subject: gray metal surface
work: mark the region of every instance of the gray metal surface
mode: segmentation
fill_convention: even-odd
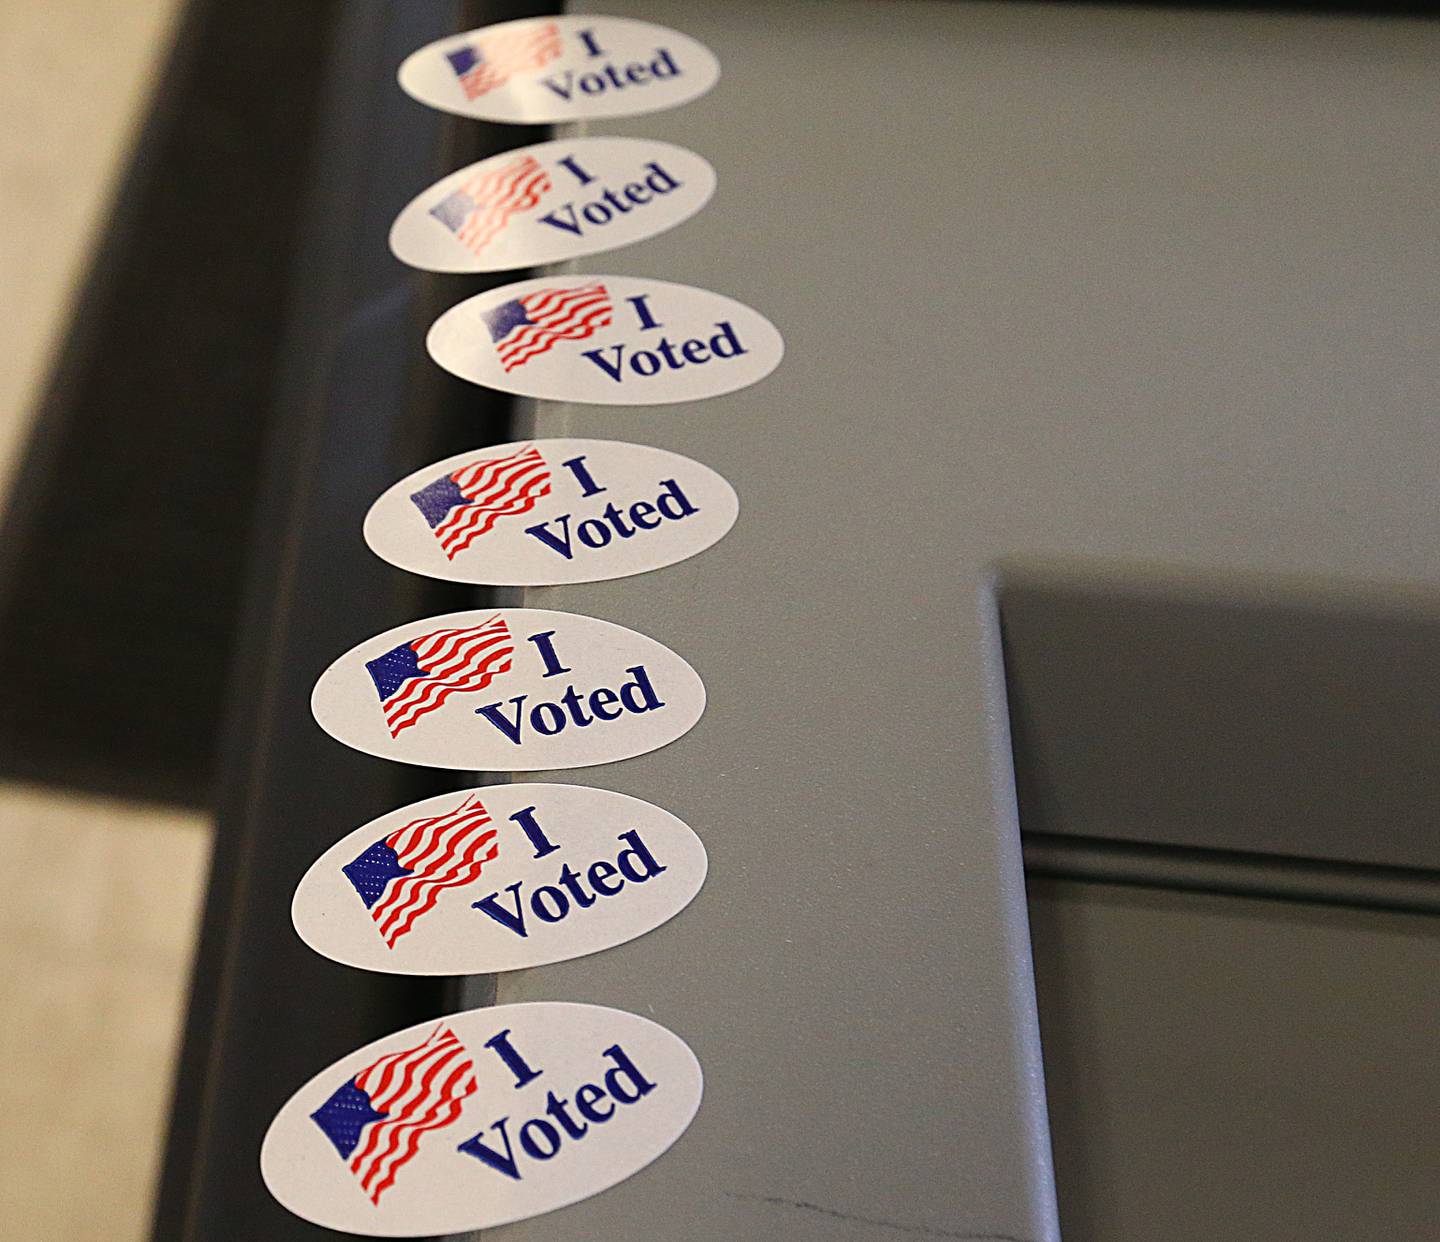
[[[755,305],[786,333],[787,360],[758,387],[690,407],[637,410],[542,406],[535,433],[632,439],[689,454],[724,473],[740,491],[741,519],[729,538],[694,560],[636,580],[526,592],[514,602],[588,612],[645,631],[690,659],[706,681],[711,706],[696,730],[660,753],[573,777],[647,798],[686,818],[708,845],[711,878],[689,912],[639,941],[586,960],[500,977],[498,1000],[592,1000],[654,1017],[690,1040],[707,1073],[706,1098],[694,1126],[658,1164],[593,1201],[486,1235],[527,1240],[947,1237],[1046,1240],[1057,1236],[991,566],[1001,557],[1116,558],[1224,573],[1327,575],[1421,588],[1434,611],[1440,562],[1430,484],[1440,444],[1434,408],[1437,267],[1433,227],[1440,40],[1427,24],[1002,5],[843,2],[706,6],[602,0],[595,8],[679,26],[716,49],[725,75],[712,95],[681,110],[592,130],[652,136],[694,147],[718,167],[719,193],[703,214],[663,237],[584,264],[587,271],[644,274],[713,288]]]
[[[1436,807],[1440,802],[1440,618],[1432,586],[1381,587],[1376,582],[1125,570],[1011,563],[1005,569],[1000,605],[1021,822],[1029,839],[1041,833],[1296,858],[1427,873],[1440,902],[1440,836],[1436,832]]]
[[[1440,922],[1430,917],[1051,881],[1031,882],[1031,916],[1065,1242],[1211,1242],[1227,1240],[1376,1242],[1433,1237],[1436,1208],[1434,1117],[1440,1094],[1440,1063],[1435,1056],[1435,1014],[1440,1011]]]

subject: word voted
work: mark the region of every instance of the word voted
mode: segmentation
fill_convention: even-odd
[[[646,339],[647,349],[624,343],[583,351],[581,355],[616,383],[623,383],[629,375],[647,379],[665,371],[677,371],[689,365],[703,365],[715,360],[727,360],[739,357],[750,352],[742,343],[730,320],[715,322],[716,333],[708,337],[695,337],[675,342],[665,335],[656,340]],[[646,332],[663,330],[664,324],[656,318],[650,307],[650,293],[625,298],[633,309],[641,330]]]
[[[643,178],[627,182],[618,190],[609,186],[588,192],[593,196],[580,200],[572,199],[538,217],[539,222],[576,237],[586,237],[587,227],[602,227],[681,188],[683,183],[666,171],[656,159],[643,164]],[[573,176],[582,188],[594,185],[598,178],[581,165],[575,155],[566,155],[556,162]]]
[[[607,503],[599,517],[587,517],[572,525],[574,513],[566,513],[525,528],[525,532],[544,547],[568,561],[574,559],[577,541],[583,549],[598,550],[608,547],[615,539],[626,540],[660,528],[664,522],[677,522],[697,514],[701,510],[688,499],[674,478],[660,480],[660,490],[654,501],[636,501],[623,508],[612,501]],[[581,498],[587,498],[606,492],[607,488],[598,484],[586,465],[587,454],[561,462],[562,467],[569,470],[581,487]]]
[[[521,1157],[543,1164],[558,1156],[566,1145],[584,1141],[593,1128],[609,1123],[619,1110],[636,1105],[657,1088],[657,1082],[646,1077],[618,1042],[601,1051],[603,1071],[594,1082],[582,1082],[562,1094],[548,1090],[543,1111],[511,1128],[511,1116],[505,1114],[457,1147],[460,1152],[477,1159],[488,1168],[514,1181],[522,1180],[528,1170]],[[532,1067],[513,1045],[509,1027],[483,1044],[497,1055],[514,1078],[517,1090],[526,1086],[545,1072]]]
[[[638,664],[624,669],[632,678],[617,688],[599,687],[583,692],[573,683],[554,701],[541,701],[526,709],[529,694],[514,695],[507,704],[499,702],[480,707],[476,711],[514,745],[524,745],[526,722],[534,732],[543,736],[557,736],[572,724],[577,728],[586,728],[597,722],[613,722],[629,714],[636,715],[663,709],[667,705],[657,696],[645,665]],[[539,651],[545,670],[544,679],[574,671],[561,664],[554,647],[555,630],[550,630],[527,636]]]
[[[643,841],[637,828],[616,837],[623,847],[612,862],[599,858],[577,872],[568,862],[562,865],[554,884],[538,885],[526,898],[523,880],[507,885],[504,891],[511,895],[508,904],[496,891],[471,905],[523,940],[528,934],[525,906],[543,923],[554,924],[564,921],[574,910],[591,910],[601,898],[617,896],[628,883],[641,885],[666,871]],[[546,836],[537,819],[532,805],[508,817],[522,829],[534,850],[533,859],[541,859],[561,848]]]
[[[600,59],[603,63],[583,71],[568,69],[562,73],[543,77],[541,81],[546,88],[567,103],[579,95],[594,97],[634,87],[641,87],[678,78],[683,74],[668,48],[656,48],[653,60],[633,60],[622,66],[609,58],[598,42],[594,27],[576,32],[590,59]]]

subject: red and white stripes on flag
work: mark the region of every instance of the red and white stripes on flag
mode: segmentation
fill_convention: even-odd
[[[470,211],[455,234],[472,253],[478,254],[501,232],[516,213],[534,208],[552,185],[549,174],[533,155],[527,155],[499,167],[482,172],[471,178],[460,187],[460,192],[471,202]]]
[[[415,653],[418,666],[428,675],[407,679],[383,705],[387,724],[393,737],[440,707],[455,694],[483,690],[494,678],[510,669],[513,643],[507,623],[498,615],[479,627],[440,630],[413,640],[408,644]]]
[[[552,22],[537,26],[526,26],[512,30],[493,33],[475,42],[474,47],[481,60],[460,77],[460,83],[467,99],[472,100],[506,84],[513,76],[540,68],[560,55],[562,44],[558,26]]]
[[[550,349],[559,341],[583,339],[613,322],[612,304],[606,287],[601,282],[572,288],[545,289],[518,299],[529,322],[521,324],[495,345],[502,365],[507,373]]]
[[[489,532],[500,518],[528,513],[551,489],[551,472],[537,447],[532,444],[508,456],[477,461],[453,473],[451,479],[471,503],[458,506],[432,529],[447,557],[452,560],[480,537]]]
[[[461,1112],[464,1099],[477,1089],[473,1063],[465,1047],[448,1027],[442,1025],[420,1046],[385,1056],[355,1077],[355,1085],[368,1094],[372,1108],[386,1116],[366,1129],[348,1165],[373,1203],[378,1204],[383,1193],[394,1184],[398,1172],[416,1153],[423,1134],[453,1122]]]
[[[480,875],[484,865],[499,856],[498,836],[488,812],[478,796],[472,795],[457,809],[438,816],[413,821],[384,838],[402,866],[414,873],[390,883],[385,893],[369,910],[385,943],[391,948],[411,930],[417,920],[434,908],[444,890],[468,884]]]

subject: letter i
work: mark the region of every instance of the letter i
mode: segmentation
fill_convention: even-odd
[[[571,671],[568,667],[562,665],[554,649],[553,640],[555,631],[551,630],[531,635],[527,639],[534,644],[539,652],[545,667],[544,677],[549,677]]]
[[[533,1069],[514,1048],[509,1039],[512,1029],[506,1028],[485,1042],[483,1046],[489,1048],[497,1054],[510,1072],[515,1076],[517,1089],[539,1077],[543,1071]]]
[[[642,329],[654,329],[662,326],[653,316],[648,306],[649,294],[641,294],[626,299],[635,309]]]
[[[533,857],[539,859],[560,848],[549,840],[535,818],[536,807],[532,805],[512,814],[509,819],[520,827],[535,850]]]
[[[608,490],[598,485],[585,464],[585,454],[562,462],[563,466],[571,471],[575,478],[582,488],[581,495],[583,499]]]
[[[584,169],[573,156],[567,156],[556,161],[575,176],[580,185],[583,186],[595,180],[594,176]]]
[[[597,57],[604,54],[596,41],[593,28],[578,32],[578,36],[584,45],[590,57]]]

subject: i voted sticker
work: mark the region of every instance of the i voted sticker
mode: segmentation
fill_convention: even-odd
[[[399,626],[353,648],[325,671],[312,693],[312,710],[318,723],[335,738],[359,750],[389,759],[444,768],[497,772],[572,768],[612,762],[656,750],[688,732],[704,711],[705,691],[699,676],[684,660],[656,641],[619,625],[583,615],[536,609],[505,609],[451,613]]]
[[[694,401],[734,391],[764,379],[780,362],[785,348],[779,331],[760,313],[724,295],[684,285],[640,277],[558,275],[514,283],[467,299],[442,314],[428,333],[427,346],[436,363],[460,377],[491,388],[539,399],[618,405],[644,405]]]
[[[399,84],[411,97],[440,110],[489,121],[537,124],[637,115],[679,106],[707,92],[719,80],[719,61],[695,39],[652,23],[616,17],[558,16],[505,22],[436,41],[409,56],[399,70]]]
[[[442,579],[494,585],[537,585],[589,582],[635,575],[681,561],[713,545],[727,533],[738,515],[738,498],[726,479],[693,460],[653,447],[603,440],[555,439],[502,445],[457,455],[416,472],[388,489],[370,509],[363,528],[368,545],[382,558],[404,569]]]
[[[297,932],[315,951],[349,966],[405,974],[484,974],[532,967],[598,952],[641,936],[679,913],[703,886],[707,856],[697,836],[678,818],[640,799],[597,788],[539,783],[495,786],[442,795],[398,809],[356,830],[325,853],[306,873],[293,899],[292,916]]]
[[[623,1180],[657,1159],[684,1133],[699,1107],[703,1088],[701,1066],[683,1040],[647,1018],[600,1006],[545,1001],[473,1010],[404,1029],[344,1057],[309,1081],[281,1108],[265,1135],[260,1156],[261,1173],[270,1192],[288,1211],[323,1227],[372,1237],[432,1236],[490,1228],[582,1201]]]
[[[715,171],[702,157],[673,144],[638,138],[595,137],[565,139],[519,148],[479,162],[449,175],[405,206],[392,227],[389,242],[396,257],[413,266],[437,272],[482,272],[549,264],[622,247],[662,233],[697,213],[714,193]]]

